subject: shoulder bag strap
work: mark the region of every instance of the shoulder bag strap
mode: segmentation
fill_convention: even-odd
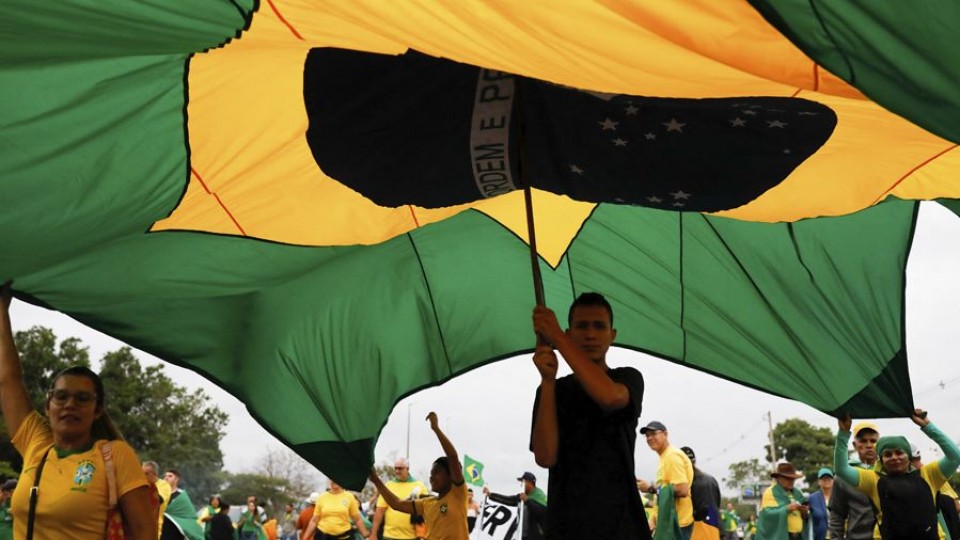
[[[108,484],[108,498],[109,508],[114,508],[117,504],[117,487],[115,466],[112,457],[112,447],[110,441],[104,441],[100,447],[102,455],[104,460]]]
[[[39,463],[35,473],[34,483],[30,491],[30,496],[26,536],[26,540],[32,540],[38,495],[39,491],[39,486],[43,469],[47,460],[48,455],[52,446],[47,449]]]

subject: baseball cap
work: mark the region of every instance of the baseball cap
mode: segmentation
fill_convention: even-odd
[[[651,421],[645,426],[640,429],[640,434],[645,434],[649,431],[667,431],[666,426],[662,423],[658,421]]]
[[[817,477],[818,479],[823,477],[828,476],[832,478],[834,477],[834,475],[833,471],[829,468],[824,467],[819,470],[818,473]]]
[[[15,479],[9,479],[5,481],[0,486],[0,490],[5,491],[13,491],[17,486],[18,481]]]
[[[915,445],[911,443],[910,446],[910,453],[911,459],[918,459],[921,457],[919,448]]]
[[[517,478],[518,481],[529,481],[534,484],[536,484],[536,479],[535,475],[529,472],[524,472],[521,477]]]
[[[878,426],[874,422],[860,422],[853,426],[851,431],[854,438],[858,436],[859,432],[865,429],[871,430],[879,434],[879,430]]]
[[[681,449],[684,453],[685,453],[692,463],[696,463],[696,457],[694,452],[691,447],[685,446],[681,447]]]
[[[312,505],[316,503],[320,495],[318,492],[312,492],[309,496],[306,501],[307,503]]]

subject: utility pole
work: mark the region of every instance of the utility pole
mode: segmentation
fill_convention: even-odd
[[[406,436],[406,447],[405,458],[409,464],[410,452],[410,435],[411,413],[411,407],[416,403],[408,403],[407,429]]]
[[[769,428],[768,432],[770,447],[770,452],[771,466],[775,472],[777,461],[776,452],[774,440],[774,434],[772,420],[772,412],[768,411],[768,422]]]

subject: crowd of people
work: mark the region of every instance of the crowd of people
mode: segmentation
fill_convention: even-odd
[[[960,539],[960,502],[947,481],[960,465],[960,449],[917,408],[911,420],[943,450],[944,458],[927,464],[904,436],[880,436],[877,425],[865,421],[854,426],[849,416],[839,419],[833,465],[817,472],[819,490],[808,496],[795,485],[802,475],[790,462],[777,463],[756,514],[743,521],[730,505],[723,511],[716,479],[697,468],[694,449],[673,447],[667,427],[657,420],[638,428],[644,389],[643,375],[633,367],[609,368],[605,357],[616,336],[612,306],[598,293],[583,293],[571,305],[565,331],[553,311],[540,305],[533,310],[533,327],[538,343],[532,360],[541,378],[533,403],[530,448],[538,465],[549,470],[549,492],[538,489],[534,473],[523,473],[521,494],[483,493],[493,501],[523,507],[526,517],[521,539],[626,539],[689,540],[693,538],[754,538],[758,540],[843,539],[923,540]],[[25,386],[9,320],[10,289],[0,287],[0,402],[4,421],[24,464],[19,479],[7,481],[0,488],[0,538],[39,540],[59,538],[124,538],[142,540],[356,539],[410,540],[419,538],[465,540],[476,525],[480,508],[466,485],[459,453],[440,427],[435,412],[426,417],[444,453],[432,463],[428,486],[412,477],[406,460],[394,462],[394,477],[385,483],[374,469],[369,476],[377,495],[365,502],[333,481],[323,493],[312,493],[301,510],[290,504],[269,519],[256,496],[250,496],[236,520],[230,517],[230,505],[216,494],[198,514],[177,470],[166,469],[161,479],[156,462],[140,462],[104,409],[107,393],[98,375],[85,367],[71,367],[54,376],[42,413],[33,409]],[[634,452],[638,432],[659,459],[656,476],[648,480],[634,475]],[[558,353],[573,372],[558,379]],[[848,443],[852,434],[857,458],[848,461]]]

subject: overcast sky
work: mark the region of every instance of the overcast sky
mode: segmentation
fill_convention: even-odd
[[[382,433],[376,450],[377,461],[391,460],[406,453],[408,412],[410,416],[410,457],[414,474],[425,478],[431,462],[442,452],[423,417],[435,409],[444,428],[462,455],[467,454],[485,465],[484,476],[494,491],[514,492],[518,485],[514,479],[526,470],[534,473],[545,487],[547,472],[537,467],[528,448],[531,404],[539,378],[526,355],[491,364],[399,402]],[[608,354],[610,366],[631,365],[643,371],[646,387],[641,423],[660,419],[669,429],[671,444],[695,448],[699,466],[722,481],[731,462],[762,457],[768,426],[766,414],[771,411],[774,424],[795,416],[835,431],[837,421],[805,405],[771,396],[643,354],[617,349]],[[960,437],[960,363],[955,359],[960,346],[960,220],[937,204],[924,203],[908,268],[907,305],[907,341],[915,403],[930,411],[930,418],[954,440]],[[222,445],[225,467],[232,472],[252,471],[267,451],[283,446],[250,417],[242,403],[198,375],[168,363],[165,370],[177,383],[192,388],[203,388],[231,418]],[[124,346],[121,342],[87,328],[66,316],[14,301],[12,319],[15,331],[39,325],[53,328],[59,339],[76,336],[88,344],[94,366],[105,352]],[[908,419],[878,421],[883,434],[903,434],[918,442],[928,460],[940,454]],[[656,475],[656,456],[639,437],[636,452],[636,475],[648,479]],[[146,364],[161,362],[140,351],[137,356]]]

